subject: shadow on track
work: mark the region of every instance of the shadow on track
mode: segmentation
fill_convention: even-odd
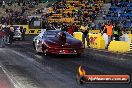
[[[52,59],[58,59],[62,60],[60,59],[65,60],[75,60],[76,59],[77,60],[81,58],[82,58],[82,56],[72,55],[58,55],[50,54],[46,55],[42,54],[36,54],[43,57],[43,58],[47,57],[45,58]]]

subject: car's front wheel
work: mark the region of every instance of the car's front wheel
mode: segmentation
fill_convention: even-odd
[[[37,45],[34,41],[33,44],[36,54],[41,54],[43,52],[39,52],[37,49]]]
[[[48,54],[48,50],[46,46],[46,45],[43,44],[42,46],[42,50],[43,54],[47,55]]]

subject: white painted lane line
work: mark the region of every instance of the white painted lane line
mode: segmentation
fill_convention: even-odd
[[[34,87],[34,85],[26,84],[28,85],[23,85],[23,82],[22,84],[20,79],[19,81],[16,77],[17,76],[15,76],[11,73],[3,66],[2,67],[2,63],[1,66],[4,72],[11,81],[11,82],[14,86],[15,88],[37,88],[39,87]],[[36,62],[32,59],[34,58],[28,58],[30,57],[26,56],[25,55],[20,53],[16,51],[11,49],[6,49],[11,52],[12,52],[17,55],[20,56],[21,56],[29,61],[29,59],[32,63]],[[29,87],[27,87],[27,86],[28,86]]]
[[[9,74],[9,73],[5,67],[4,69],[4,65],[3,67],[1,63],[0,62],[0,67],[1,67],[4,73],[8,78],[15,88],[23,88],[25,87],[21,87],[23,86],[14,78],[12,74]]]

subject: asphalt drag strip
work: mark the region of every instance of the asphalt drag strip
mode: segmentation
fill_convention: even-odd
[[[10,59],[10,62],[5,62],[5,61],[3,62],[4,66],[8,71],[9,73],[13,75],[12,77],[17,80],[17,81],[21,86],[21,88],[62,88],[62,87],[67,88],[71,85],[76,86],[71,83],[73,83],[72,81],[74,80],[66,79],[69,77],[67,77],[54,69],[50,68],[52,67],[46,66],[48,67],[43,67],[42,65],[35,61],[31,58],[20,53],[9,49],[6,50],[8,51],[4,51],[7,53],[7,56],[9,52],[12,52],[9,57],[13,57],[11,58],[7,58],[6,56],[6,59]],[[66,87],[66,84],[70,84],[68,85],[67,85],[68,87]],[[78,85],[76,85],[77,87],[75,88],[78,88]],[[14,59],[18,59],[17,60],[15,60],[14,62]],[[73,82],[76,83],[76,81]],[[15,62],[17,61],[18,60],[18,62]],[[34,86],[35,84],[35,87]]]
[[[96,51],[93,55],[93,51],[90,52],[89,53],[87,49],[81,57],[67,56],[45,56],[41,54],[35,54],[35,52],[32,45],[32,42],[17,41],[14,44],[7,47],[2,50],[0,50],[0,61],[4,67],[5,68],[6,68],[8,73],[11,74],[10,76],[17,80],[18,83],[20,84],[21,88],[67,88],[118,88],[116,87],[123,88],[131,88],[132,84],[91,84],[81,85],[77,84],[76,79],[76,72],[79,65],[83,65],[86,70],[88,74],[128,74],[126,73],[132,74],[132,71],[128,68],[126,67],[122,68],[123,66],[118,66],[118,64],[122,65],[122,61],[116,62],[117,64],[114,63],[114,58],[112,59],[113,58],[104,59],[104,56],[99,55],[98,56]],[[130,63],[131,63],[131,61],[127,62]],[[109,63],[109,59],[111,60]]]

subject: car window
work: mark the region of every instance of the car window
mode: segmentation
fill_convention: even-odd
[[[46,34],[45,36],[48,38],[53,38],[57,36],[53,34],[52,34]]]
[[[57,33],[53,32],[45,32],[43,35],[43,36],[48,38],[52,38],[56,37]]]
[[[73,36],[67,32],[63,32],[65,33],[67,37],[69,37],[73,38]]]
[[[57,37],[57,34],[60,32],[58,31],[56,32],[45,32],[43,35],[43,37],[52,38]],[[64,32],[66,35],[66,37],[70,37],[72,38],[74,37],[70,34],[66,32]]]

